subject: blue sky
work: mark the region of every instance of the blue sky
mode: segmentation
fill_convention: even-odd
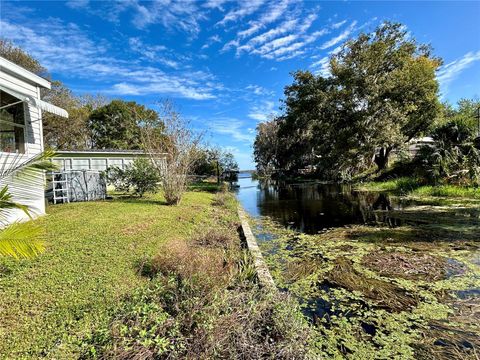
[[[299,69],[308,69],[317,73],[328,74],[327,59],[345,41],[362,31],[371,31],[384,20],[402,22],[419,42],[432,44],[435,54],[445,61],[438,73],[443,99],[454,103],[458,98],[480,96],[480,1],[454,2],[329,1],[325,2],[288,0],[271,1],[261,0],[235,2],[222,0],[141,2],[136,0],[117,2],[74,0],[68,1],[1,2],[0,33],[35,56],[51,73],[53,78],[62,81],[76,93],[100,93],[112,98],[134,100],[152,107],[161,99],[173,99],[193,127],[206,132],[205,138],[209,143],[229,148],[234,154],[242,169],[253,169],[252,147],[255,125],[278,113],[284,86],[291,82],[290,72]]]

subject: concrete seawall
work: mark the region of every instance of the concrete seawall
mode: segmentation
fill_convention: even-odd
[[[258,246],[257,242],[248,222],[248,218],[245,212],[240,205],[238,208],[238,215],[241,222],[242,229],[245,237],[247,246],[252,256],[254,261],[254,265],[256,269],[260,285],[264,287],[270,288],[276,290],[275,284]]]

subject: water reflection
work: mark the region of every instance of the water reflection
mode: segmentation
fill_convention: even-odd
[[[267,216],[281,223],[285,226],[303,232],[312,234],[327,228],[336,227],[352,224],[381,223],[391,226],[400,226],[400,220],[391,217],[388,211],[393,210],[401,210],[406,204],[400,200],[381,193],[358,192],[354,191],[351,185],[326,184],[314,183],[289,183],[274,181],[262,181],[254,180],[250,177],[240,176],[238,183],[237,196],[243,207],[253,216]]]

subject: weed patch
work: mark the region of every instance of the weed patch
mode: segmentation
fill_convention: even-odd
[[[222,213],[214,212],[215,224],[211,229],[197,231],[188,239],[174,239],[163,244],[158,250],[158,254],[147,261],[140,262],[140,272],[151,280],[148,284],[122,300],[122,305],[112,311],[113,315],[108,325],[95,329],[82,343],[84,358],[155,359],[211,359],[215,358],[230,359],[284,359],[316,357],[314,342],[315,332],[301,313],[299,305],[291,296],[262,289],[256,284],[256,273],[249,253],[241,249],[236,226],[230,219],[237,214],[231,206],[232,195],[222,194]]]

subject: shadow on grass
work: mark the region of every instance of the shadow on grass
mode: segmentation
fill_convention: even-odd
[[[221,190],[221,185],[217,184],[218,183],[206,182],[197,182],[188,186],[188,190],[190,191],[199,192],[206,192],[215,193]]]
[[[130,194],[115,194],[110,196],[110,197],[107,201],[126,203],[135,204],[140,204],[163,205],[168,205],[166,201],[162,199],[156,199],[149,197],[141,197],[143,198]]]

